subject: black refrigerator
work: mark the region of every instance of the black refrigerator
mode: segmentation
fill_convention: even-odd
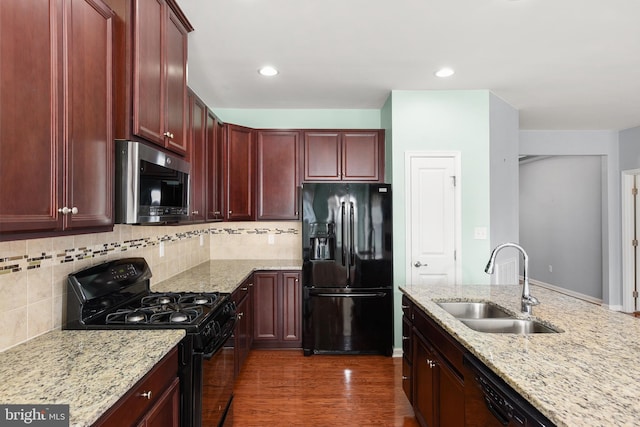
[[[393,350],[392,194],[390,184],[340,183],[305,183],[302,187],[303,218],[302,237],[303,263],[303,333],[302,337],[304,354],[376,354],[391,355]]]

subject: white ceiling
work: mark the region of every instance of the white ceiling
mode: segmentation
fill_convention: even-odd
[[[640,126],[640,0],[181,0],[177,1],[196,30],[189,35],[189,84],[211,108],[291,108],[380,109],[392,90],[431,90],[488,89],[520,111],[520,129],[624,129]],[[269,63],[280,70],[279,76],[269,78],[259,76],[257,68]],[[456,69],[456,74],[448,79],[439,79],[432,74],[442,65]]]

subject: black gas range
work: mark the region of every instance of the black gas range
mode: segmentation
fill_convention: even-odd
[[[235,306],[228,294],[216,292],[151,292],[150,287],[151,271],[144,258],[126,258],[100,264],[68,275],[67,310],[63,329],[185,329],[186,337],[180,344],[180,362],[179,373],[181,385],[181,427],[223,426],[232,401],[233,375],[233,354],[232,335],[236,320]],[[202,398],[204,390],[208,397],[205,403]]]

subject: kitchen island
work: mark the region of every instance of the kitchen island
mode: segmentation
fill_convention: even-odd
[[[440,307],[437,302],[445,300],[474,301],[491,301],[506,308],[519,317],[526,318],[520,311],[521,286],[512,285],[457,285],[453,286],[411,286],[399,287],[403,293],[448,333],[558,426],[625,426],[638,425],[640,418],[640,377],[640,322],[633,317],[553,291],[532,285],[532,294],[540,300],[541,304],[533,308],[533,317],[563,332],[527,335],[499,334],[477,332],[467,327]]]
[[[36,405],[69,404],[69,426],[74,427],[90,426],[122,397],[178,344],[186,334],[184,330],[65,330],[50,332],[1,353],[0,404]]]

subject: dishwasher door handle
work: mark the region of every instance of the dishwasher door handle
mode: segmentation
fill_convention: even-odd
[[[382,297],[386,295],[384,292],[374,292],[370,293],[323,293],[313,294],[310,296],[327,297],[351,298],[372,297]]]

